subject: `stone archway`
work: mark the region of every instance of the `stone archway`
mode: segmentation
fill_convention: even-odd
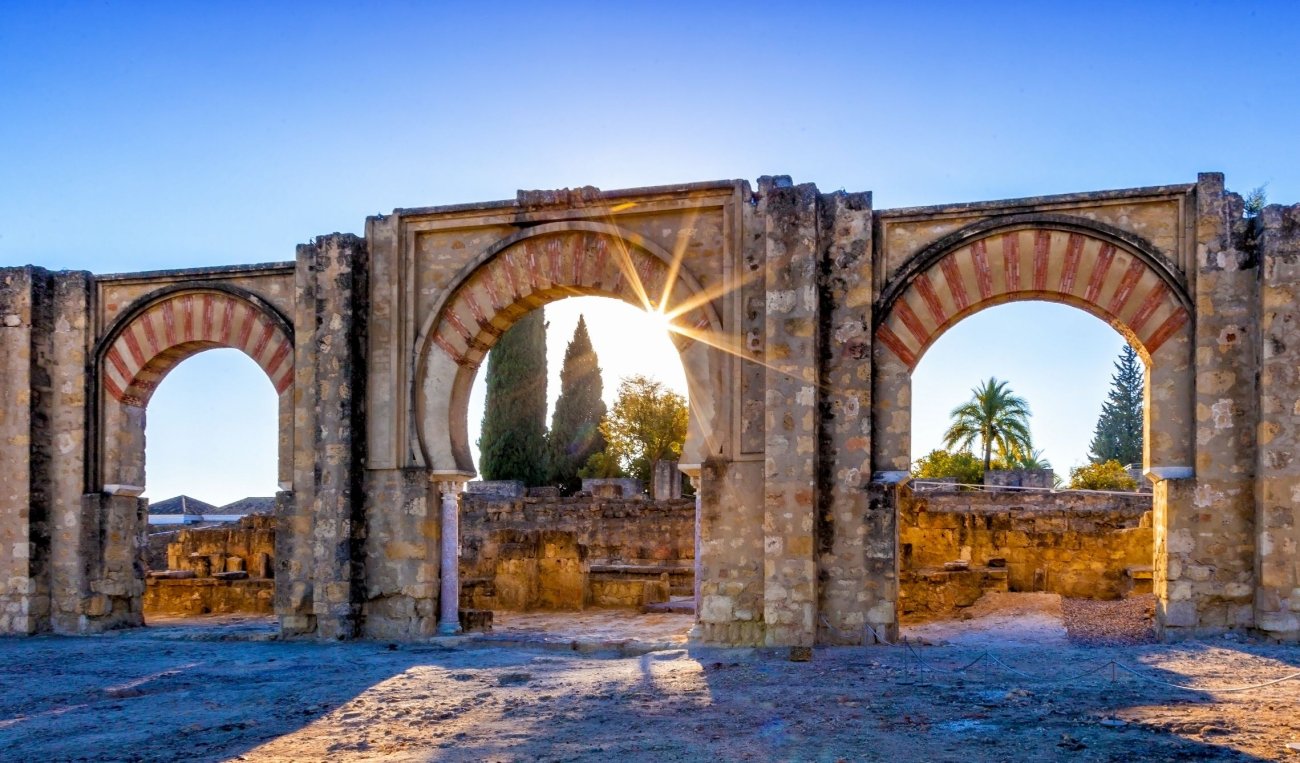
[[[146,411],[153,392],[170,371],[187,358],[211,348],[239,349],[264,370],[278,394],[279,484],[282,491],[292,488],[292,447],[294,348],[292,327],[277,310],[256,295],[233,286],[165,288],[138,300],[113,321],[94,351],[99,423],[96,430],[93,489],[87,496],[99,531],[102,564],[89,584],[94,594],[88,614],[103,628],[143,624],[143,537],[147,531],[145,502],[138,497],[145,491],[145,441]]]
[[[721,324],[697,282],[675,262],[671,254],[638,235],[601,223],[557,223],[539,226],[502,240],[464,268],[426,321],[416,343],[416,439],[413,449],[433,471],[474,473],[467,432],[467,414],[470,389],[478,369],[497,340],[521,316],[552,301],[578,295],[612,297],[646,309],[661,310],[672,316],[673,340],[679,350],[687,378],[692,413],[682,463],[699,464],[715,449],[717,422],[721,352],[710,345],[709,333],[719,334]]]
[[[884,289],[876,310],[875,391],[876,471],[906,472],[910,464],[910,376],[923,355],[943,333],[966,317],[987,308],[1014,301],[1046,300],[1082,309],[1111,325],[1136,349],[1147,367],[1145,434],[1145,465],[1149,470],[1192,467],[1194,378],[1191,369],[1191,303],[1184,285],[1161,258],[1130,235],[1118,235],[1103,226],[1063,216],[1030,215],[979,224],[941,240],[911,260]]]
[[[152,394],[164,377],[183,360],[208,349],[228,348],[242,351],[265,371],[280,400],[280,427],[281,435],[279,481],[285,490],[291,481],[291,426],[294,367],[292,329],[288,321],[266,302],[249,292],[231,287],[167,289],[144,298],[123,312],[106,333],[96,349],[97,377],[102,393],[98,481],[108,493],[129,494],[144,486],[144,413]]]
[[[1012,301],[1040,300],[1068,305],[1088,312],[1114,327],[1140,355],[1146,367],[1144,434],[1144,467],[1157,482],[1153,506],[1155,588],[1160,601],[1158,623],[1163,628],[1169,601],[1167,579],[1170,527],[1178,525],[1180,507],[1168,501],[1161,480],[1191,477],[1195,461],[1195,438],[1192,304],[1183,280],[1148,246],[1130,234],[1122,234],[1089,221],[1055,215],[1026,215],[986,221],[940,240],[910,261],[882,292],[876,313],[873,382],[874,467],[880,480],[895,483],[909,474],[911,443],[911,375],[922,356],[944,332],[975,312]]]

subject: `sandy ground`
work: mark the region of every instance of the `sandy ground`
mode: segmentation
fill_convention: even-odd
[[[155,627],[95,637],[0,639],[0,760],[37,761],[354,761],[671,761],[877,761],[1080,760],[1084,761],[1299,760],[1285,745],[1300,742],[1300,680],[1241,693],[1216,693],[1208,689],[1267,681],[1300,670],[1300,648],[1222,639],[1174,646],[1091,647],[1066,640],[1011,645],[989,636],[974,645],[818,648],[811,662],[790,662],[781,650],[708,649],[674,644],[690,621],[596,613],[573,618],[528,616],[504,617],[493,640],[467,639],[416,645],[365,643],[322,644],[271,640],[275,628],[264,620],[233,618],[192,623],[156,620]],[[1082,679],[1070,676],[1115,660],[1149,678],[1195,686],[1191,691],[1146,682],[1108,667]]]

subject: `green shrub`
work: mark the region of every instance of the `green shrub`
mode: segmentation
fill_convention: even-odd
[[[1071,469],[1070,489],[1109,490],[1131,491],[1137,489],[1137,483],[1128,473],[1122,464],[1115,460],[1110,460],[1097,464],[1091,464]]]
[[[983,466],[981,460],[971,453],[966,451],[951,452],[937,449],[916,461],[911,476],[921,480],[954,477],[960,484],[983,484]]]

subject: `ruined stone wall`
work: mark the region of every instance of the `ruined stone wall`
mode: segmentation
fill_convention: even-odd
[[[148,618],[157,615],[196,616],[215,614],[255,614],[268,615],[272,613],[275,581],[268,579],[225,580],[208,577],[196,577],[183,579],[171,579],[149,578],[142,602]]]
[[[0,269],[0,438],[0,538],[0,633],[76,632],[85,628],[88,620],[117,610],[124,623],[132,620],[129,598],[134,589],[130,555],[106,575],[100,545],[101,531],[120,541],[113,528],[102,528],[93,505],[83,503],[85,464],[90,428],[86,369],[89,364],[90,274],[83,272],[49,272],[38,267]]]
[[[675,584],[682,594],[691,592],[694,551],[694,503],[691,499],[666,501],[604,499],[587,497],[502,499],[490,496],[468,495],[462,497],[460,566],[463,604],[474,609],[520,610],[543,609],[570,610],[593,606],[639,606],[646,603],[646,583],[661,600]],[[667,587],[660,591],[664,575],[668,576]]]
[[[1272,637],[1292,641],[1300,640],[1300,205],[1288,207],[1271,206],[1262,211],[1258,233],[1261,277],[1261,327],[1259,391],[1261,421],[1258,432],[1259,454],[1257,482],[1255,616],[1256,628]]]
[[[353,235],[333,234],[298,247],[296,271],[293,494],[277,494],[277,580],[275,609],[286,636],[312,635],[326,640],[358,636],[364,573],[362,554],[365,446],[365,361],[368,256],[365,241]]]
[[[1145,463],[1153,482],[1154,586],[1166,638],[1252,628],[1278,638],[1300,638],[1296,449],[1300,396],[1292,315],[1298,272],[1296,208],[1271,207],[1252,224],[1219,175],[1205,174],[1195,184],[899,210],[873,210],[868,194],[824,193],[781,177],[620,191],[522,192],[511,202],[396,211],[367,221],[367,239],[334,233],[299,248],[292,270],[284,266],[102,277],[19,268],[0,269],[0,464],[0,632],[86,631],[141,624],[145,515],[142,503],[144,408],[106,395],[96,374],[106,326],[157,288],[243,287],[291,318],[294,379],[281,398],[283,467],[275,517],[276,610],[285,636],[421,638],[435,631],[444,540],[441,516],[456,518],[454,497],[472,470],[465,416],[474,373],[496,336],[527,310],[575,293],[685,303],[678,342],[693,409],[681,470],[698,476],[698,637],[708,643],[805,645],[891,634],[896,623],[898,486],[910,463],[911,370],[937,334],[977,309],[1009,299],[1053,298],[1116,319],[1150,355]],[[582,572],[577,535],[524,538],[564,584],[548,602],[569,601]],[[609,600],[636,598],[613,581]],[[910,308],[894,311],[886,295],[901,295]],[[688,542],[675,553],[684,562],[697,554]]]
[[[1204,635],[1253,626],[1255,581],[1255,477],[1257,457],[1258,393],[1257,387],[1259,274],[1257,259],[1244,245],[1245,225],[1241,198],[1224,191],[1222,174],[1203,174],[1198,178],[1196,220],[1194,368],[1195,380],[1195,476],[1161,480],[1155,487],[1156,564],[1154,581],[1158,620],[1166,638]]]
[[[899,512],[900,565],[905,581],[900,599],[905,614],[927,611],[928,588],[963,583],[944,573],[946,563],[961,562],[985,575],[989,567],[1002,569],[999,586],[1009,591],[1045,591],[1069,597],[1107,599],[1119,598],[1131,589],[1136,575],[1140,580],[1150,573],[1153,557],[1150,496],[1077,493],[934,491],[913,494],[904,490]]]
[[[270,578],[274,576],[274,552],[275,540],[274,517],[252,515],[241,518],[237,523],[213,527],[179,529],[172,534],[165,553],[166,565],[161,569],[194,571],[198,577],[205,577],[218,572],[245,571],[253,578]]]

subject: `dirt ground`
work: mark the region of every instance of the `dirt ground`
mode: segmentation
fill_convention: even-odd
[[[155,627],[94,637],[0,639],[0,760],[37,761],[563,761],[879,761],[1024,761],[1297,760],[1287,743],[1300,744],[1300,680],[1244,692],[1216,693],[1211,688],[1266,682],[1300,670],[1300,648],[1225,639],[1175,645],[1096,646],[1062,638],[1008,644],[986,626],[983,638],[964,643],[929,634],[930,646],[818,648],[810,662],[790,662],[785,651],[702,648],[682,644],[691,616],[589,614],[503,617],[491,639],[468,638],[425,644],[280,642],[269,621],[228,617],[194,622],[157,620]],[[1111,659],[1149,679],[1194,686],[1192,691],[1149,682],[1107,665]]]

